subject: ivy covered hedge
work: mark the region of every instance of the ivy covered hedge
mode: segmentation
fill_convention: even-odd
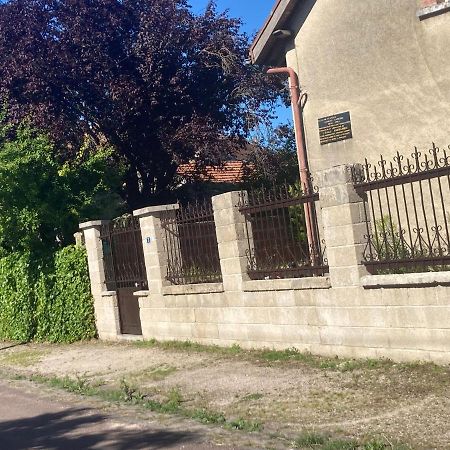
[[[55,342],[72,342],[94,337],[96,333],[93,302],[90,289],[86,253],[82,246],[68,246],[55,252],[51,256],[35,259],[28,253],[12,253],[0,258],[0,340],[28,341],[33,340]]]

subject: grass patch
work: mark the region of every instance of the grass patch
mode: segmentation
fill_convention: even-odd
[[[47,354],[48,352],[40,350],[24,350],[20,351],[16,351],[12,352],[2,355],[1,359],[2,363],[8,365],[25,367],[33,365],[40,362],[41,358]]]
[[[244,431],[249,432],[258,432],[262,431],[263,427],[262,423],[247,420],[242,418],[238,418],[240,419],[232,420],[230,421],[225,424],[225,428]]]
[[[204,424],[210,424],[221,425],[228,429],[239,430],[249,432],[261,431],[263,427],[262,423],[252,421],[242,418],[235,420],[227,420],[223,413],[209,410],[204,408],[191,410],[182,406],[183,400],[181,393],[176,387],[167,392],[165,401],[158,401],[153,399],[147,394],[140,391],[123,378],[118,389],[105,388],[103,385],[92,385],[85,376],[78,376],[75,378],[65,377],[61,378],[55,377],[48,377],[41,375],[33,375],[28,378],[22,375],[20,379],[28,379],[34,382],[46,385],[50,387],[64,390],[76,394],[96,397],[106,401],[123,403],[135,405],[155,412],[167,414],[174,414],[199,421]]]
[[[142,348],[157,348],[162,350],[177,351],[183,352],[212,353],[219,356],[232,357],[238,355],[252,361],[265,362],[269,364],[278,363],[299,362],[314,368],[333,371],[344,372],[359,370],[376,369],[388,366],[393,366],[392,362],[386,359],[350,359],[328,358],[317,356],[307,352],[301,352],[294,347],[283,350],[266,349],[260,350],[244,350],[239,345],[235,344],[230,347],[221,347],[214,345],[205,345],[190,341],[159,341],[155,339],[144,341],[136,341],[132,345]]]
[[[313,448],[319,445],[323,444],[328,440],[327,436],[315,432],[311,432],[305,431],[295,439],[293,444],[294,448]]]
[[[259,393],[253,393],[251,394],[246,395],[240,400],[245,401],[255,401],[261,399],[263,396],[263,394]]]
[[[359,448],[360,448],[358,443],[356,441],[352,440],[334,439],[336,440],[332,439],[328,441],[322,446],[321,450],[355,450]]]
[[[190,341],[158,341],[154,338],[149,340],[137,341],[132,344],[135,346],[141,348],[158,348],[164,350],[169,350],[193,352],[204,353],[211,353],[231,356],[240,354],[244,351],[238,344],[234,344],[230,347],[220,347],[216,345],[205,345]]]
[[[187,417],[194,419],[204,424],[224,424],[227,422],[225,417],[222,413],[214,412],[203,408],[192,411],[189,415],[188,413]]]
[[[295,348],[291,348],[279,351],[275,350],[270,350],[254,351],[257,357],[262,360],[273,363],[294,361],[301,362],[312,367],[327,370],[343,372],[366,369],[377,369],[381,367],[394,364],[392,362],[387,360],[363,359],[352,359],[328,358],[317,356],[307,352],[301,352]]]
[[[292,444],[294,448],[301,449],[333,450],[405,450],[409,448],[401,444],[395,444],[378,439],[373,439],[366,442],[360,442],[350,439],[334,439],[328,435],[320,433],[305,431],[296,438]]]
[[[81,395],[95,395],[98,388],[91,385],[88,379],[84,376],[76,376],[76,378],[71,378],[67,376],[61,378],[57,377],[48,377],[41,375],[31,375],[30,380],[41,384],[45,384],[53,388],[62,389],[74,393]]]

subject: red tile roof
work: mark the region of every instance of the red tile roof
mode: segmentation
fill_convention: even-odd
[[[246,164],[242,161],[228,161],[219,166],[206,166],[200,172],[194,163],[181,164],[176,171],[178,175],[188,180],[194,180],[207,181],[215,183],[239,183],[243,181],[243,178]]]

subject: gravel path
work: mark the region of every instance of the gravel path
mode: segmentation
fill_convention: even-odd
[[[383,363],[373,366],[350,365],[343,371],[340,365],[320,367],[302,361],[272,362],[258,359],[250,354],[224,355],[223,353],[170,350],[130,343],[115,344],[92,342],[82,344],[50,346],[33,344],[0,349],[0,365],[24,374],[37,373],[48,376],[84,377],[90,383],[118,387],[123,380],[151,398],[162,398],[176,388],[183,400],[183,408],[194,410],[200,408],[222,413],[229,420],[243,419],[264,425],[264,431],[249,434],[242,432],[220,442],[273,448],[286,448],[299,433],[312,430],[342,438],[352,438],[361,442],[375,436],[390,442],[402,442],[415,449],[450,449],[450,372],[448,367]]]

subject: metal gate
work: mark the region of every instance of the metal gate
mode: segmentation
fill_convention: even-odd
[[[101,228],[101,235],[105,272],[105,283],[108,290],[116,291],[118,296],[121,334],[142,334],[139,311],[138,299],[132,293],[148,288],[144,258],[142,237],[138,218],[127,216],[112,221]]]

